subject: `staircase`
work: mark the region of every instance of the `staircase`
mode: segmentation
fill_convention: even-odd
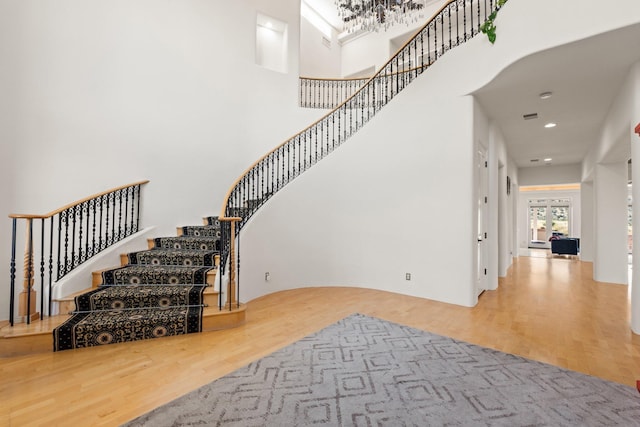
[[[33,286],[39,259],[33,257],[32,226],[36,220],[42,219],[42,235],[46,236],[44,219],[50,219],[53,231],[53,216],[60,213],[58,238],[52,232],[50,242],[58,241],[58,253],[64,241],[64,260],[59,255],[57,264],[52,261],[52,243],[46,260],[44,244],[39,261],[41,285],[43,289],[48,265],[50,288],[53,269],[58,271],[57,281],[72,269],[113,242],[113,235],[121,236],[121,221],[126,232],[137,231],[137,206],[127,194],[113,196],[104,194],[43,216],[13,215],[13,247],[10,303],[14,302],[16,219],[27,219],[23,289],[20,295],[20,315],[27,323],[25,329],[32,335],[49,335],[48,340],[40,337],[35,346],[50,345],[51,327],[55,327],[55,350],[84,347],[234,327],[243,324],[245,307],[236,300],[240,288],[235,279],[239,271],[239,251],[235,246],[243,226],[272,196],[297,177],[338,148],[370,120],[388,103],[448,51],[464,43],[480,33],[484,22],[492,18],[507,0],[449,0],[380,70],[333,110],[256,161],[235,182],[224,199],[220,217],[206,218],[204,226],[180,227],[177,236],[151,239],[148,250],[122,256],[122,266],[94,274],[92,290],[59,303],[73,312],[72,318],[51,316],[35,326],[28,321],[38,317]],[[228,262],[229,283],[225,304],[213,285]],[[107,232],[103,239],[98,236],[99,250],[93,250],[89,242],[89,229],[95,241],[96,223],[101,227],[104,221]],[[18,338],[10,305],[10,333],[0,328],[0,338]],[[68,232],[75,240],[76,218],[80,228],[77,249],[73,242],[68,245]],[[7,345],[0,340],[0,355],[7,354]],[[41,299],[40,313],[50,312]],[[133,226],[126,226],[129,211]],[[92,227],[90,222],[86,212],[93,213]],[[104,220],[102,206],[107,206]]]
[[[0,355],[11,355],[53,350],[57,351],[208,331],[226,329],[242,325],[245,320],[245,304],[223,304],[220,292],[216,289],[220,260],[220,222],[214,217],[204,218],[204,225],[178,227],[176,236],[152,238],[148,240],[149,249],[121,255],[121,266],[92,273],[92,288],[58,300],[60,315],[44,319],[31,325],[20,325],[14,328],[3,327],[0,342]]]
[[[220,259],[220,224],[216,217],[205,218],[205,225],[180,227],[176,237],[163,237],[148,239],[149,250],[120,255],[123,266],[93,273],[93,289],[74,297],[72,305],[70,300],[63,301],[63,307],[73,306],[72,317],[53,331],[55,351],[207,331],[237,326],[244,322],[245,307],[241,305],[230,308],[221,304],[219,292],[215,288]]]

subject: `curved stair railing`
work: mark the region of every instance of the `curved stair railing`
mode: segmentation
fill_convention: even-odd
[[[10,292],[9,307],[10,325],[14,326],[15,314],[16,274],[16,252],[18,237],[18,220],[24,220],[24,246],[25,247],[21,275],[23,280],[18,303],[18,314],[27,324],[40,317],[40,313],[51,315],[52,293],[53,282],[58,281],[77,267],[110,246],[139,231],[140,216],[141,186],[149,182],[145,180],[125,185],[90,196],[45,214],[12,214],[8,217],[12,219],[12,236],[10,270]],[[37,311],[37,293],[35,288],[36,276],[39,276],[40,288],[40,312]],[[39,275],[35,270],[39,266]]]
[[[317,162],[332,152],[363,126],[384,106],[440,57],[453,48],[464,43],[481,32],[481,26],[500,6],[505,0],[450,0],[440,8],[426,24],[377,72],[335,108],[323,117],[266,154],[247,169],[233,184],[224,199],[220,217],[222,225],[221,248],[221,280],[226,268],[228,258],[230,272],[227,287],[227,303],[229,307],[239,304],[239,238],[236,246],[236,238],[244,225],[261,206],[278,191]]]

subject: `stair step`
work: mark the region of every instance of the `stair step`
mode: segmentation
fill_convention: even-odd
[[[218,216],[210,216],[203,218],[203,221],[204,225],[211,225],[215,226],[220,227],[220,223],[219,218]]]
[[[99,285],[99,286],[87,289],[55,300],[58,304],[60,314],[67,314],[76,311],[82,311],[76,302],[76,297],[108,287],[108,285]],[[214,286],[209,285],[205,287],[203,294],[204,302],[205,306],[217,306],[219,302],[218,297],[219,292],[215,288]],[[124,288],[128,285],[116,285],[112,287],[120,287]],[[156,285],[147,285],[151,287]]]
[[[0,357],[10,357],[51,352],[53,347],[53,329],[70,318],[70,315],[57,315],[32,322],[30,325],[18,324],[12,327],[7,325],[0,328]],[[245,323],[246,306],[241,304],[240,307],[233,307],[231,311],[227,308],[220,310],[217,306],[211,305],[203,309],[202,320],[202,332],[228,329],[240,326]]]
[[[163,237],[151,239],[148,240],[150,249],[154,248],[169,249],[198,250],[213,251],[220,251],[220,238],[187,236],[181,236],[179,237]]]
[[[217,269],[214,267],[196,267],[174,266],[149,266],[127,265],[127,266],[106,270],[101,272],[101,284],[114,284],[125,285],[148,284],[210,284],[214,286]]]
[[[117,310],[95,311],[77,314],[54,330],[54,351],[140,340],[198,332],[202,331],[202,306],[187,306],[185,307],[155,308],[141,308],[126,310]]]
[[[149,250],[125,254],[125,258],[121,258],[121,261],[125,261],[123,265],[164,265],[187,266],[215,266],[218,256],[218,252],[214,251],[166,249],[156,248]]]
[[[178,236],[207,237],[220,238],[220,225],[203,225],[201,226],[185,226],[177,228],[177,232]]]
[[[238,217],[243,218],[247,217],[250,211],[251,213],[252,209],[248,207],[231,207],[230,206],[229,211],[230,216]]]
[[[203,292],[206,286],[202,285],[167,286],[159,285],[103,285],[87,293],[75,297],[75,311],[79,312],[97,310],[113,310],[139,308],[153,308],[198,305],[204,304]]]

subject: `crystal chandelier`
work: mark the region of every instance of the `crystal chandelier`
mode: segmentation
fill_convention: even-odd
[[[335,0],[335,3],[338,8],[338,13],[344,24],[344,29],[349,33],[361,30],[372,32],[377,32],[381,29],[385,31],[392,26],[398,24],[404,24],[409,25],[417,22],[424,17],[419,11],[425,7],[428,0]]]

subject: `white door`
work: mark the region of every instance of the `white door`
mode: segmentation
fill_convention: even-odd
[[[483,146],[479,145],[477,153],[477,234],[477,259],[476,290],[478,295],[488,288],[487,283],[487,272],[488,250],[487,238],[488,218],[488,171],[487,154],[486,150]]]

